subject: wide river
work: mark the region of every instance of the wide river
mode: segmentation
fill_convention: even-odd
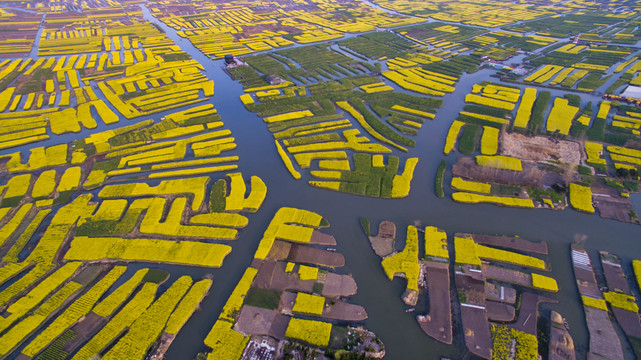
[[[216,81],[213,103],[238,144],[235,155],[240,157],[239,166],[245,176],[256,175],[262,178],[268,186],[267,197],[261,209],[250,217],[249,226],[241,231],[241,238],[232,244],[233,250],[220,269],[203,269],[175,266],[159,266],[172,273],[172,279],[184,273],[200,278],[209,273],[213,274],[214,283],[210,294],[201,305],[202,309],[185,326],[167,354],[169,360],[191,359],[199,352],[208,350],[202,341],[215,321],[227,298],[251,260],[262,234],[276,211],[283,206],[302,208],[316,212],[327,218],[332,226],[324,231],[335,236],[338,242],[337,250],[346,256],[346,267],[338,271],[351,273],[358,284],[358,293],[349,300],[365,307],[370,317],[363,325],[379,335],[387,349],[387,359],[438,359],[442,356],[462,359],[465,355],[462,334],[456,329],[455,345],[447,346],[432,340],[421,331],[415,319],[416,315],[426,311],[420,302],[415,313],[405,313],[407,307],[399,300],[404,287],[404,280],[388,281],[358,222],[359,217],[367,217],[375,227],[382,219],[397,223],[399,247],[403,245],[407,225],[433,225],[445,230],[450,240],[455,232],[514,235],[535,241],[544,241],[548,243],[553,274],[561,288],[555,297],[561,303],[543,306],[542,310],[554,309],[567,318],[580,358],[585,358],[587,331],[574,280],[570,257],[569,244],[580,241],[588,250],[595,264],[600,249],[612,252],[622,258],[626,272],[631,273],[630,260],[641,259],[641,227],[602,219],[595,215],[582,214],[570,209],[564,211],[511,209],[488,205],[464,205],[453,202],[449,196],[439,200],[434,193],[434,179],[438,164],[444,157],[442,151],[446,132],[462,107],[465,94],[469,93],[473,84],[490,79],[491,69],[462,77],[455,92],[444,97],[444,103],[435,120],[427,122],[416,138],[417,146],[406,155],[421,158],[414,174],[410,196],[400,200],[369,198],[317,189],[307,186],[306,178],[296,181],[289,175],[276,151],[272,136],[261,119],[244,108],[238,97],[243,93],[242,85],[232,80],[221,68],[222,62],[210,60],[174,31],[152,17],[145,8],[145,18],[156,23],[185,51],[204,66],[207,76]],[[451,154],[446,159],[451,164],[457,159]],[[586,96],[584,102],[598,100],[591,96]]]

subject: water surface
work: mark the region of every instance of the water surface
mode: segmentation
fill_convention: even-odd
[[[209,350],[202,341],[215,321],[227,298],[251,261],[262,234],[275,212],[282,206],[303,208],[323,215],[332,225],[324,231],[335,236],[338,242],[337,248],[346,258],[346,267],[338,271],[352,273],[358,285],[359,292],[350,301],[364,306],[370,317],[363,325],[379,335],[386,346],[388,359],[438,359],[442,356],[462,359],[465,354],[462,336],[456,329],[455,345],[447,346],[434,341],[421,331],[414,317],[426,310],[419,307],[416,313],[406,313],[400,296],[406,286],[402,280],[388,281],[358,222],[359,217],[367,217],[375,227],[381,220],[390,220],[397,224],[401,248],[407,225],[433,225],[445,230],[450,239],[455,232],[514,235],[535,241],[547,241],[550,252],[548,259],[552,266],[552,275],[558,280],[560,291],[554,296],[561,304],[545,305],[543,309],[554,309],[567,318],[580,358],[585,357],[587,334],[571,265],[569,243],[582,242],[595,263],[599,250],[609,251],[622,257],[625,273],[631,273],[630,259],[641,258],[640,227],[580,213],[569,209],[562,211],[503,208],[491,205],[466,205],[453,202],[449,197],[438,199],[434,193],[434,176],[439,163],[444,157],[451,165],[458,155],[443,156],[442,151],[447,130],[464,104],[464,97],[475,84],[483,80],[496,80],[489,77],[495,71],[484,70],[462,77],[454,92],[443,97],[444,103],[435,120],[426,122],[416,139],[417,146],[406,155],[395,150],[394,155],[419,157],[409,198],[401,199],[377,199],[316,189],[307,185],[308,175],[297,181],[290,176],[276,152],[273,139],[262,120],[253,113],[246,111],[239,99],[243,87],[222,71],[222,60],[211,61],[173,30],[154,18],[144,8],[145,16],[165,30],[168,36],[205,67],[207,77],[215,81],[215,95],[212,101],[226,125],[232,132],[238,146],[234,154],[240,156],[239,167],[245,176],[255,175],[261,177],[268,186],[268,193],[262,208],[250,217],[249,226],[241,231],[240,239],[232,243],[233,249],[221,269],[204,269],[165,265],[159,266],[172,272],[173,276],[188,274],[198,278],[212,273],[214,281],[210,296],[203,301],[201,308],[182,330],[166,355],[168,360],[191,359],[199,352]],[[583,105],[590,101],[596,106],[599,97],[582,94]],[[633,195],[633,200],[641,209],[641,197]],[[554,96],[563,95],[563,91],[551,90]]]

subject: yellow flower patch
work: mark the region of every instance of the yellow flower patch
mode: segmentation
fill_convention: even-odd
[[[211,287],[212,280],[208,279],[204,279],[197,282],[192,286],[171,315],[168,320],[164,332],[176,335],[186,322],[198,308],[198,306]]]
[[[470,112],[462,111],[460,114],[484,120],[501,124],[509,124],[509,120],[502,118],[497,117],[483,114],[479,114]]]
[[[585,306],[587,306],[605,311],[607,312],[608,310],[606,302],[604,299],[599,299],[586,296],[582,296],[582,301]]]
[[[289,323],[286,331],[285,336],[294,339],[303,341],[315,346],[328,346],[332,328],[332,324],[320,321],[308,320],[292,318]]]
[[[461,264],[479,265],[480,267],[481,262],[476,252],[476,244],[471,237],[461,237],[455,236],[454,240],[455,250],[455,262]]]
[[[388,91],[392,91],[395,89],[394,88],[382,82],[378,82],[380,83],[368,84],[360,86],[360,89],[364,91],[369,94],[372,93],[383,92]]]
[[[520,198],[500,196],[485,195],[463,192],[456,192],[452,194],[453,200],[458,202],[467,203],[491,203],[495,204],[508,206],[513,207],[534,208],[534,202],[530,199]]]
[[[463,179],[459,177],[453,177],[452,180],[451,185],[454,189],[482,193],[489,193],[491,190],[491,185],[486,183],[476,182]]]
[[[585,151],[587,155],[587,163],[601,164],[606,165],[606,160],[602,157],[603,151],[603,144],[593,142],[585,141]]]
[[[555,279],[545,276],[534,273],[532,273],[532,286],[535,288],[547,291],[558,292],[558,285]]]
[[[134,275],[112,292],[95,306],[92,311],[100,316],[107,317],[111,316],[121,305],[124,302],[128,299],[134,290],[138,288],[139,284],[147,273],[148,269],[144,268],[137,271]]]
[[[450,127],[447,135],[445,144],[443,152],[447,155],[454,149],[460,130],[465,124],[463,121],[455,120]]]
[[[572,207],[578,210],[594,214],[595,210],[592,204],[592,194],[591,190],[589,186],[585,186],[578,184],[572,183],[570,184],[569,193],[570,203]]]
[[[42,172],[34,184],[32,192],[32,197],[35,199],[47,198],[52,194],[56,185],[56,170],[48,170],[43,172]]]
[[[255,92],[256,96],[261,97],[272,96],[279,95],[281,94],[280,90],[276,89],[272,89],[272,90],[261,91]]]
[[[634,297],[629,295],[611,291],[603,293],[603,295],[606,301],[611,304],[611,306],[619,308],[636,313],[638,314],[639,308]]]
[[[299,268],[298,272],[300,280],[316,280],[318,276],[318,269],[319,268],[302,265],[300,265]]]
[[[563,66],[550,65],[546,65],[546,67],[549,66],[551,67],[548,71],[534,80],[534,82],[539,83],[543,83],[547,81],[562,70],[563,70]]]
[[[250,288],[257,273],[257,269],[250,267],[248,267],[225,304],[219,318],[233,322],[234,322],[244,302],[245,297]]]
[[[282,121],[297,119],[301,118],[315,116],[312,112],[308,110],[301,111],[297,111],[281,114],[266,117],[262,120],[269,124]]]
[[[280,226],[286,223],[295,223],[301,225],[317,228],[319,227],[322,220],[322,217],[316,213],[304,210],[286,207],[279,209],[270,223],[261,240],[254,256],[257,259],[265,259],[269,253],[276,237],[276,234]]]
[[[522,167],[521,160],[517,158],[506,156],[493,156],[477,155],[476,158],[476,163],[481,166],[486,166],[495,168],[500,169],[516,171],[522,171]]]
[[[481,139],[481,153],[484,155],[495,155],[498,151],[498,142],[500,131],[499,129],[489,126],[483,126],[483,133]]]
[[[295,169],[293,164],[290,158],[287,153],[282,147],[278,140],[275,140],[275,144],[277,148],[278,153],[286,167],[294,179],[299,179],[302,177],[300,173]]]
[[[554,105],[548,117],[546,125],[547,131],[554,132],[558,131],[560,133],[564,135],[568,135],[572,122],[576,114],[579,110],[579,108],[568,105],[568,99],[555,97]]]
[[[424,236],[425,242],[425,255],[439,257],[449,259],[449,255],[447,247],[447,237],[446,233],[433,226],[429,226],[425,228]]]
[[[586,46],[582,45],[576,45],[572,43],[564,45],[556,50],[558,52],[573,54],[577,54],[578,53],[582,50],[586,48]]]
[[[80,167],[76,166],[72,167],[66,169],[62,176],[57,189],[58,193],[62,192],[75,190],[78,187],[82,172]]]
[[[308,227],[300,226],[285,224],[281,224],[276,232],[276,238],[282,239],[284,240],[302,243],[309,243],[313,233],[314,229]]]
[[[632,263],[634,273],[636,281],[637,286],[641,289],[641,260],[633,260]]]
[[[244,94],[240,96],[240,98],[241,102],[245,105],[249,105],[254,103],[254,100],[250,94]]]
[[[99,299],[126,270],[126,266],[116,266],[89,290],[70,306],[48,326],[21,352],[24,354],[33,357],[37,355],[41,350],[53,341],[83,316],[89,313],[94,305]]]
[[[607,149],[610,153],[614,153],[632,157],[641,158],[641,150],[632,149],[619,146],[608,146]]]
[[[622,162],[629,163],[637,165],[641,165],[641,158],[611,153],[610,156],[613,161],[618,162]],[[615,163],[615,166],[624,166],[626,165],[622,164]],[[630,168],[629,166],[626,168]]]
[[[292,83],[290,82],[284,82],[279,84],[273,85],[268,85],[259,87],[247,88],[243,91],[248,92],[253,92],[267,90],[284,88],[285,87],[292,85]]]
[[[494,99],[483,97],[473,94],[468,94],[465,98],[465,103],[473,103],[502,109],[507,110],[514,110],[515,104],[510,102]]]
[[[220,267],[224,259],[231,251],[231,247],[227,245],[204,243],[189,241],[177,242],[172,240],[150,239],[127,239],[111,237],[103,237],[91,238],[79,235],[72,240],[70,250],[65,254],[65,258],[69,260],[95,261],[102,260],[124,260],[133,261],[164,262],[176,264],[186,264],[195,266]]]
[[[251,336],[246,336],[232,329],[233,323],[218,319],[203,342],[213,350],[206,359],[211,360],[235,360],[240,358]]]
[[[524,79],[524,81],[535,81],[540,83],[544,82],[549,79],[558,72],[564,68],[562,66],[552,65],[549,64],[544,66]],[[544,79],[545,80],[537,81],[540,79]]]
[[[561,83],[566,79],[569,74],[575,70],[574,68],[570,67],[569,68],[565,68],[556,75],[552,81],[550,81],[549,85],[556,85]]]
[[[408,149],[395,143],[385,137],[376,131],[365,119],[363,115],[350,104],[346,101],[337,101],[336,105],[347,112],[354,117],[357,121],[365,130],[369,134],[379,141],[386,144],[396,147],[401,150],[406,152]],[[389,151],[380,151],[383,152],[392,152],[388,150]]]
[[[591,120],[590,116],[586,115],[587,114],[582,114],[575,120],[579,123],[586,126],[589,126]]]
[[[430,113],[406,107],[399,105],[393,105],[391,109],[396,110],[427,118],[432,119],[436,116],[432,113]]]
[[[499,249],[477,244],[476,247],[476,252],[479,258],[491,260],[523,266],[542,270],[546,269],[545,261],[531,256],[524,255],[509,251]]]
[[[381,264],[386,274],[391,281],[396,274],[402,274],[407,280],[407,289],[418,291],[418,278],[420,270],[420,267],[418,263],[418,235],[416,227],[412,226],[408,226],[407,231],[407,238],[404,250],[388,256],[382,260]]]
[[[293,269],[295,265],[295,263],[290,262],[289,261],[286,265],[285,271],[289,273],[292,272]]]
[[[408,196],[410,191],[411,181],[413,177],[414,170],[418,162],[418,158],[408,158],[405,163],[405,166],[402,175],[395,175],[393,179],[391,198],[402,198]]]
[[[298,292],[296,298],[295,303],[292,310],[293,312],[307,314],[322,315],[324,307],[325,302],[325,298],[321,296],[307,294]]]
[[[605,65],[601,65],[585,63],[576,63],[572,66],[575,68],[585,69],[589,70],[606,71],[609,67]]]

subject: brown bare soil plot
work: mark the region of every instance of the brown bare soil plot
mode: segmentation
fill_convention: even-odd
[[[517,133],[504,132],[500,138],[500,142],[501,154],[515,157],[523,160],[536,161],[558,161],[571,164],[580,164],[581,158],[581,144],[571,141],[554,139],[546,136],[528,136]]]

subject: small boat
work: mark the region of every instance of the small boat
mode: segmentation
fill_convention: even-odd
[[[406,313],[413,312],[415,311],[415,308],[409,308],[411,309],[406,309]]]

